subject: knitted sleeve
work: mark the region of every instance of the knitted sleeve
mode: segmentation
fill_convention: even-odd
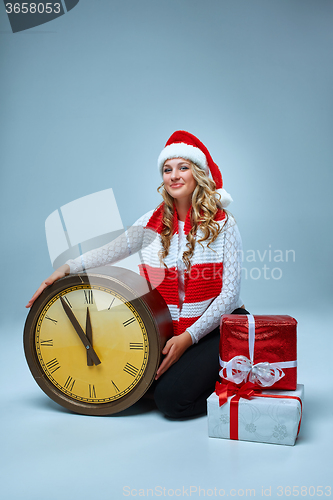
[[[234,219],[230,217],[223,231],[219,236],[224,238],[223,276],[222,287],[221,293],[213,300],[204,313],[196,322],[187,329],[192,338],[192,342],[196,343],[219,325],[222,314],[229,314],[238,307],[240,306],[239,299],[241,276],[241,270],[242,264],[241,260],[242,246],[240,234]]]
[[[99,248],[89,251],[73,260],[69,260],[65,263],[70,266],[70,274],[81,272],[88,269],[115,263],[139,251],[142,247],[144,232],[144,228],[153,212],[152,210],[140,218],[127,230],[113,241]]]

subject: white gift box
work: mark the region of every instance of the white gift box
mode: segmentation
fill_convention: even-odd
[[[288,398],[264,397],[255,396],[250,399],[240,399],[238,405],[238,439],[241,440],[270,443],[274,444],[293,445],[295,444],[302,412],[301,403],[296,399],[290,397],[300,398],[303,404],[304,392],[304,385],[298,384],[296,391],[283,391],[263,390],[261,394],[270,394],[273,396],[288,396]],[[214,391],[207,400],[208,416],[208,431],[209,437],[214,437],[230,439],[230,401],[234,396],[229,397],[227,402],[223,405],[219,407],[219,398]]]

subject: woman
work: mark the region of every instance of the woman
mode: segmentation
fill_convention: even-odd
[[[126,234],[113,242],[67,263],[59,268],[41,285],[28,304],[28,308],[46,287],[65,275],[114,262],[141,249],[142,263],[139,270],[161,293],[169,307],[174,325],[174,336],[168,340],[162,352],[165,356],[156,374],[156,380],[153,385],[155,402],[160,410],[170,418],[192,417],[206,412],[206,399],[213,390],[218,377],[219,365],[218,359],[219,325],[221,315],[230,313],[247,314],[239,299],[241,264],[241,240],[234,218],[223,209],[233,200],[222,187],[223,183],[221,173],[206,147],[193,135],[184,131],[176,131],[168,140],[158,159],[158,166],[163,178],[160,189],[164,201],[157,209],[146,214],[138,220]]]

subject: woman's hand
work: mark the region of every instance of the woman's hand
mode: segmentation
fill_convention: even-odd
[[[51,285],[53,283],[57,280],[69,274],[70,270],[69,265],[65,264],[61,266],[51,274],[51,276],[44,281],[42,283],[38,289],[25,307],[30,308],[34,302],[47,286]]]
[[[181,334],[177,336],[174,336],[167,341],[163,350],[162,349],[162,354],[166,355],[156,373],[155,380],[156,380],[173,364],[179,359],[186,350],[186,349],[192,345],[192,339],[190,333],[186,331]]]

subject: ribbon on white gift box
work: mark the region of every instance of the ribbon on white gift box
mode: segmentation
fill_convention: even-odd
[[[263,387],[270,387],[285,375],[283,368],[292,368],[297,366],[297,360],[284,362],[274,362],[276,363],[263,362],[255,364],[253,363],[254,355],[255,333],[255,321],[253,315],[247,315],[248,319],[248,339],[250,359],[242,355],[236,356],[227,362],[223,361],[219,357],[221,369],[219,373],[220,377],[235,383],[238,384],[248,381]]]

